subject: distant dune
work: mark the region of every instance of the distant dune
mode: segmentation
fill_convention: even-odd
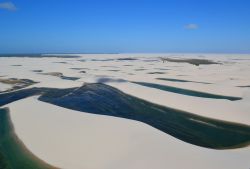
[[[0,167],[13,165],[18,169],[21,164],[27,168],[51,168],[55,167],[72,169],[150,169],[154,168],[161,169],[169,168],[173,169],[186,168],[194,169],[249,168],[250,145],[250,64],[249,55],[237,54],[179,54],[117,54],[68,54],[28,55],[18,55],[0,56]],[[5,143],[6,138],[11,141]],[[15,147],[9,150],[9,146]],[[11,130],[10,125],[14,125]]]

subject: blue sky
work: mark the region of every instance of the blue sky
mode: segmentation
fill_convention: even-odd
[[[189,52],[232,53],[250,53],[250,0],[76,0],[72,1],[68,0],[20,0],[4,1],[0,0],[0,53],[90,53],[110,53],[123,52],[127,53],[140,52],[146,53],[163,52]]]

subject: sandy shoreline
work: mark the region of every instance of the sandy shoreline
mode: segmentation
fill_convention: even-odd
[[[10,115],[9,109],[1,109],[0,115],[1,123],[0,146],[0,156],[1,154],[0,166],[7,169],[8,168],[27,168],[48,169],[57,169],[36,157],[32,152],[28,150],[24,144],[18,137],[15,133],[15,130],[11,120]]]
[[[223,64],[205,65],[195,66],[187,63],[161,62],[157,57],[171,57],[171,54],[83,54],[78,58],[0,58],[1,71],[0,76],[5,76],[4,78],[30,79],[39,83],[32,85],[26,88],[40,87],[59,88],[67,88],[80,87],[85,83],[100,82],[104,77],[112,80],[102,82],[116,88],[129,95],[160,105],[188,112],[209,118],[250,125],[250,87],[236,87],[239,86],[248,86],[250,82],[250,60],[247,59],[250,55],[188,54],[181,54],[174,57],[188,58],[206,58]],[[219,150],[208,149],[186,143],[141,122],[113,117],[75,111],[38,101],[36,97],[31,97],[3,106],[10,108],[10,115],[17,135],[24,144],[35,156],[51,165],[62,168],[108,169],[136,169],[141,168],[150,169],[155,168],[159,169],[171,168],[175,169],[184,168],[201,169],[199,168],[216,169],[226,168],[230,169],[241,168],[249,168],[249,161],[250,151],[249,147],[229,150]],[[232,101],[221,99],[202,98],[174,93],[130,83],[129,81],[135,81],[152,83],[222,95],[238,97],[242,97],[242,100]],[[60,72],[66,77],[81,77],[77,80],[66,80],[59,77],[40,74],[34,70],[45,72]],[[157,80],[157,78],[170,78],[191,81],[207,82],[212,84],[206,84],[190,82],[178,82]],[[12,66],[14,62],[22,66]],[[0,86],[3,91],[7,86]],[[137,58],[131,61],[131,57]]]
[[[142,123],[134,121],[104,116],[87,114],[67,109],[41,102],[32,97],[8,105],[10,109],[11,118],[16,129],[17,134],[27,147],[30,150],[40,158],[52,165],[64,168],[117,168],[118,166],[122,168],[153,168],[151,167],[164,168],[212,168],[216,169],[222,168],[235,169],[238,165],[248,167],[249,163],[248,158],[250,154],[249,147],[235,150],[223,150],[219,151],[203,148],[185,143]],[[181,159],[185,160],[182,163],[177,162]],[[220,160],[220,164],[216,163]],[[189,155],[192,151],[192,156]]]

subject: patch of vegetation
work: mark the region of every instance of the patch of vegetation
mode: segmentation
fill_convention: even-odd
[[[1,79],[0,77],[0,83],[7,84],[11,85],[12,87],[9,89],[5,91],[0,92],[1,93],[5,92],[9,92],[24,88],[34,84],[39,83],[29,79],[15,79],[17,78]]]
[[[146,74],[166,74],[166,72],[149,72]]]
[[[123,61],[130,61],[139,60],[136,58],[119,58],[116,60]]]
[[[44,71],[42,70],[32,70],[32,72],[40,73]]]
[[[183,59],[167,58],[159,58],[161,59],[163,63],[167,61],[168,62],[184,63],[187,63],[197,66],[204,64],[202,65],[218,64],[222,64],[220,63],[209,60],[203,59]]]
[[[70,69],[74,70],[78,70],[89,69],[87,68],[71,68]]]
[[[247,86],[238,86],[236,87],[246,88],[250,87],[250,85],[245,85]]]
[[[23,65],[10,65],[13,66],[15,66],[18,67]]]
[[[139,68],[141,69],[135,69],[135,71],[143,71],[148,69]]]
[[[81,78],[76,77],[72,77],[64,76],[63,73],[57,72],[50,72],[48,73],[41,73],[39,74],[45,75],[49,75],[59,77],[62,79],[66,80],[70,80],[74,81],[79,79]]]

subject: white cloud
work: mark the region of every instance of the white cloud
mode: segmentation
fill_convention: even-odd
[[[0,4],[0,9],[3,9],[11,11],[16,11],[17,9],[15,5],[11,2],[3,2],[1,3]]]
[[[190,23],[192,24],[189,24],[185,25],[185,29],[190,29],[191,30],[198,29],[200,27],[196,24]]]

